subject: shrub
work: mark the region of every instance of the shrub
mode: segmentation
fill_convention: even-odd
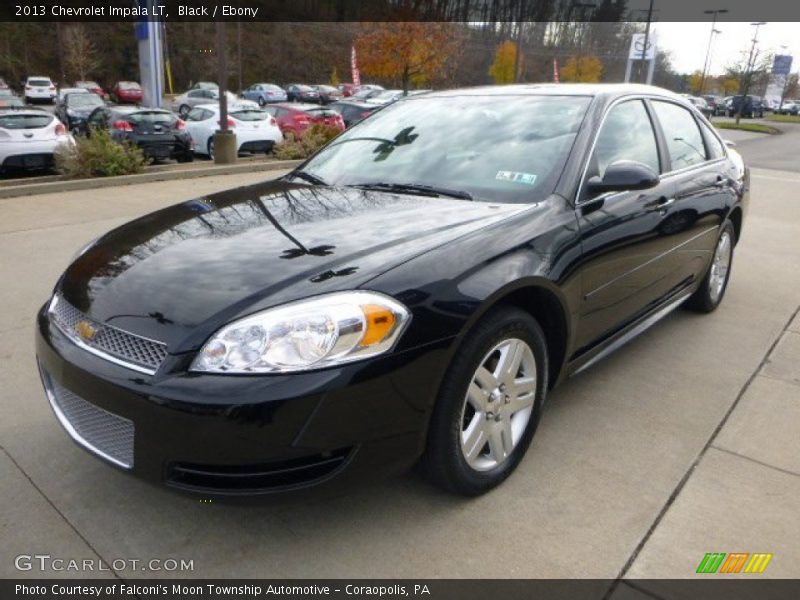
[[[80,178],[113,176],[140,173],[146,163],[146,159],[140,148],[127,141],[121,143],[114,140],[109,132],[101,129],[93,130],[91,137],[80,137],[76,138],[75,144],[63,147],[57,151],[55,157],[56,167],[59,172],[71,178]]]
[[[275,146],[274,153],[276,158],[288,160],[306,158],[315,152],[339,134],[340,130],[334,127],[320,124],[316,124],[308,128],[299,138],[295,138],[292,134],[288,134],[285,141]]]

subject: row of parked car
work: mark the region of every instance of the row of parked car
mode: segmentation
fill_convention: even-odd
[[[142,90],[135,82],[119,82],[109,95],[95,82],[77,82],[71,87],[57,87],[47,77],[30,77],[25,83],[25,99],[14,96],[15,100],[3,106],[3,90],[0,84],[0,115],[5,117],[0,128],[10,127],[18,133],[19,142],[32,142],[27,145],[5,144],[0,152],[0,166],[3,170],[18,169],[46,169],[53,166],[53,154],[59,145],[74,142],[71,135],[90,136],[99,129],[107,130],[115,140],[133,142],[152,160],[174,159],[183,162],[193,160],[195,154],[214,157],[214,134],[220,127],[219,88],[212,82],[199,82],[173,100],[166,109],[140,107],[141,96],[124,94],[123,90]],[[300,137],[311,125],[320,124],[342,130],[403,96],[402,90],[388,90],[376,85],[309,86],[294,83],[282,88],[273,84],[259,83],[251,86],[238,95],[228,92],[228,128],[236,133],[240,153],[268,152],[287,137]],[[54,116],[45,110],[25,104],[34,101],[55,103]]]
[[[741,95],[722,97],[713,95],[695,96],[684,94],[682,96],[696,107],[707,117],[716,116],[723,116],[734,117],[739,111],[744,118],[762,118],[767,111],[771,111],[777,114],[796,115],[800,112],[800,100],[787,99],[782,102],[767,103],[759,96]]]

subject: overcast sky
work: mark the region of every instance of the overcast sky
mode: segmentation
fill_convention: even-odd
[[[698,22],[662,23],[656,22],[652,26],[657,35],[658,49],[671,52],[674,68],[679,72],[689,73],[695,70],[702,70],[711,29],[711,22]],[[711,74],[717,75],[723,72],[726,65],[739,60],[742,51],[749,52],[755,29],[750,23],[722,22],[715,27],[723,33],[715,35],[712,47]],[[797,72],[800,67],[800,22],[773,22],[761,26],[758,31],[758,45],[764,52],[785,53],[793,55],[792,72]],[[786,0],[792,2],[797,0]]]

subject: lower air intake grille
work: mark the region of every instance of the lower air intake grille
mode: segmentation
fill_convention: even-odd
[[[123,468],[132,468],[134,457],[134,425],[132,421],[109,412],[81,398],[54,381],[46,372],[42,371],[42,377],[49,401],[58,419],[73,439],[92,452]]]
[[[243,494],[265,492],[272,490],[304,486],[321,480],[337,471],[346,461],[351,452],[350,447],[326,453],[256,465],[233,466],[217,465],[203,465],[183,463],[172,464],[167,482],[172,486],[188,490],[234,494]]]

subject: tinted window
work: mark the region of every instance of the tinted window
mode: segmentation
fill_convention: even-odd
[[[192,98],[197,97],[203,97],[202,90],[193,90],[188,93],[187,96]]]
[[[46,114],[37,115],[27,114],[12,114],[8,115],[0,115],[0,128],[12,130],[29,129],[36,129],[45,127],[53,121],[53,116]]]
[[[653,105],[665,136],[670,156],[672,170],[677,170],[704,162],[707,158],[702,136],[695,119],[687,109],[671,103],[656,101]]]
[[[159,111],[144,111],[140,112],[132,113],[126,116],[127,120],[134,124],[170,124],[176,121],[175,116],[171,113]]]
[[[334,185],[349,185],[372,183],[408,183],[432,185],[470,192],[476,199],[500,202],[535,202],[551,194],[560,175],[590,100],[587,96],[508,96],[476,96],[422,97],[390,105],[341,135],[306,164],[305,169]]]
[[[642,101],[636,100],[622,103],[611,109],[607,115],[597,138],[593,160],[590,167],[590,174],[602,177],[610,164],[620,160],[638,161],[649,166],[658,173],[660,169],[656,138],[649,116]]]
[[[50,80],[44,79],[30,79],[32,80],[28,80],[28,85],[32,86],[43,87],[48,87],[52,84]]]
[[[723,145],[718,138],[705,123],[701,121],[701,125],[705,138],[707,147],[711,158],[721,158],[725,153]]]

